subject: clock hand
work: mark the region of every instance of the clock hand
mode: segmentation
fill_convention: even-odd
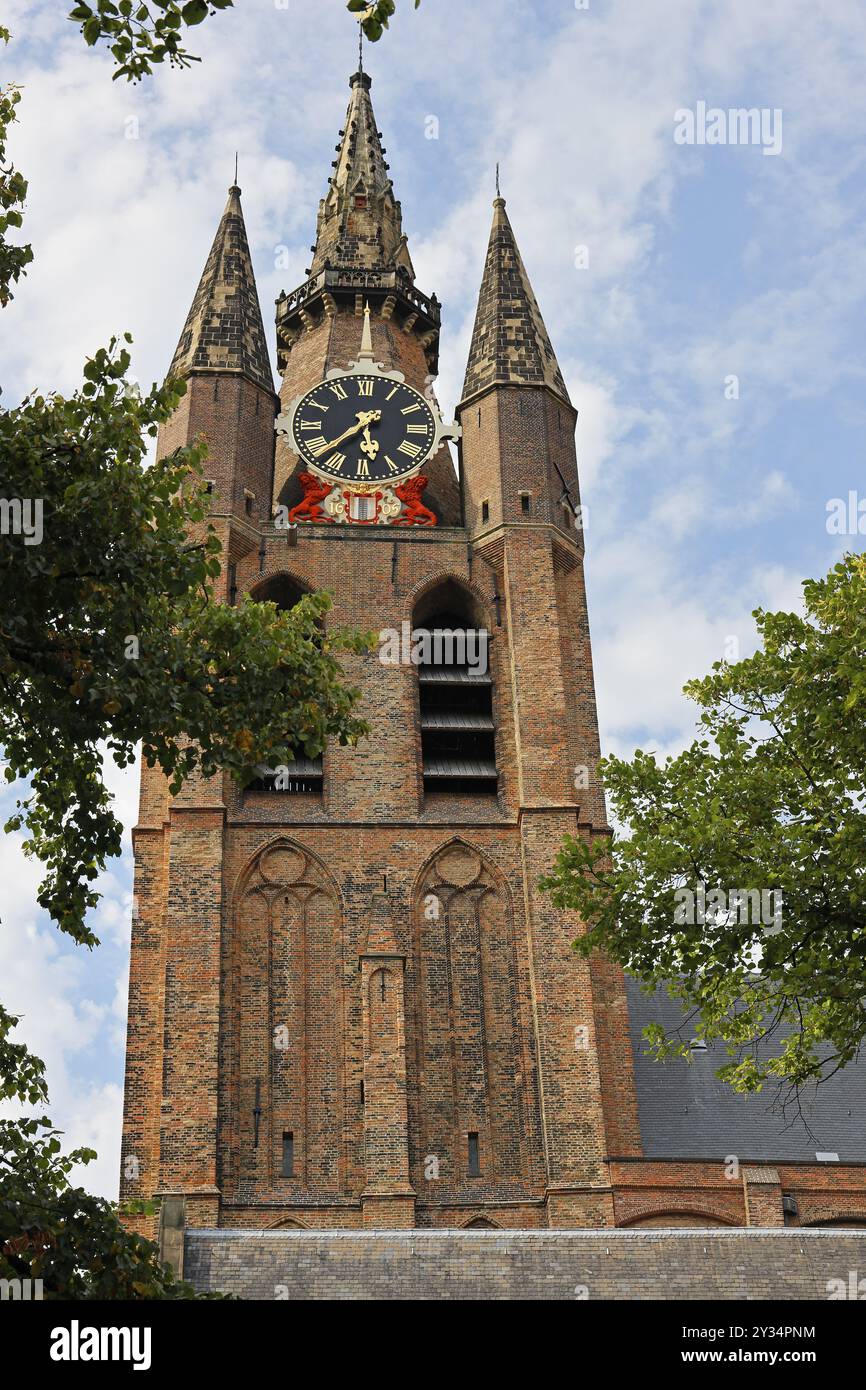
[[[363,411],[356,414],[357,423],[350,427],[334,440],[325,445],[325,449],[331,449],[362,430],[369,428],[369,424],[378,421],[381,417],[381,411]]]
[[[372,460],[374,460],[379,452],[380,444],[378,440],[373,440],[370,435],[369,424],[364,429],[364,437],[360,445],[360,450]]]

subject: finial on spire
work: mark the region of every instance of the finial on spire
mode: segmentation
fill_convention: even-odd
[[[497,198],[501,197],[499,170],[499,162],[497,161],[495,168],[496,169],[495,176],[495,180],[496,194]]]
[[[359,72],[363,72],[363,33],[364,35],[363,24],[359,21]]]
[[[363,361],[372,360],[373,353],[369,302],[365,301],[364,314],[364,321],[362,333],[361,347],[359,354],[359,361]]]
[[[234,182],[233,186],[237,187],[238,179],[238,153],[236,150],[235,155]]]

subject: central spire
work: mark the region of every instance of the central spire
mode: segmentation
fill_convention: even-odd
[[[319,204],[316,239],[306,281],[289,293],[281,292],[276,301],[277,355],[279,373],[285,373],[291,351],[298,340],[347,313],[362,319],[365,304],[369,304],[371,316],[420,341],[428,374],[437,375],[440,308],[436,295],[427,296],[416,286],[414,271],[402,225],[401,206],[395,195],[370,97],[371,77],[360,67],[349,80],[351,95],[326,194]]]
[[[319,208],[316,243],[310,273],[314,276],[326,268],[403,269],[414,280],[414,272],[402,228],[400,204],[395,198],[370,97],[371,77],[360,68],[350,79],[351,97],[328,191]]]

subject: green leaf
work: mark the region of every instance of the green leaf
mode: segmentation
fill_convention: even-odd
[[[184,22],[189,26],[197,25],[207,18],[208,12],[208,6],[205,0],[189,0],[183,6],[181,12]]]

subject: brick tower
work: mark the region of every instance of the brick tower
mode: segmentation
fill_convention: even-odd
[[[184,1198],[187,1225],[205,1227],[606,1226],[614,1223],[608,1156],[640,1154],[625,993],[617,971],[578,960],[569,947],[580,927],[536,888],[565,834],[608,834],[596,769],[599,749],[583,569],[573,410],[501,198],[497,197],[458,420],[462,430],[458,472],[446,443],[423,462],[424,504],[437,524],[305,512],[306,466],[274,418],[364,353],[431,402],[439,348],[440,304],[418,288],[363,71],[350,78],[351,97],[305,283],[277,300],[276,339],[281,388],[275,396],[238,190],[233,187],[172,365],[190,388],[159,442],[164,452],[205,433],[215,521],[226,549],[220,600],[294,603],[305,591],[329,589],[335,602],[328,622],[394,632],[488,634],[486,664],[435,648],[419,663],[352,658],[371,735],[356,748],[329,747],[321,761],[298,760],[287,789],[268,773],[242,792],[229,778],[194,779],[173,799],[158,771],[144,769],[135,847],[137,915],[133,924],[122,1196]]]

